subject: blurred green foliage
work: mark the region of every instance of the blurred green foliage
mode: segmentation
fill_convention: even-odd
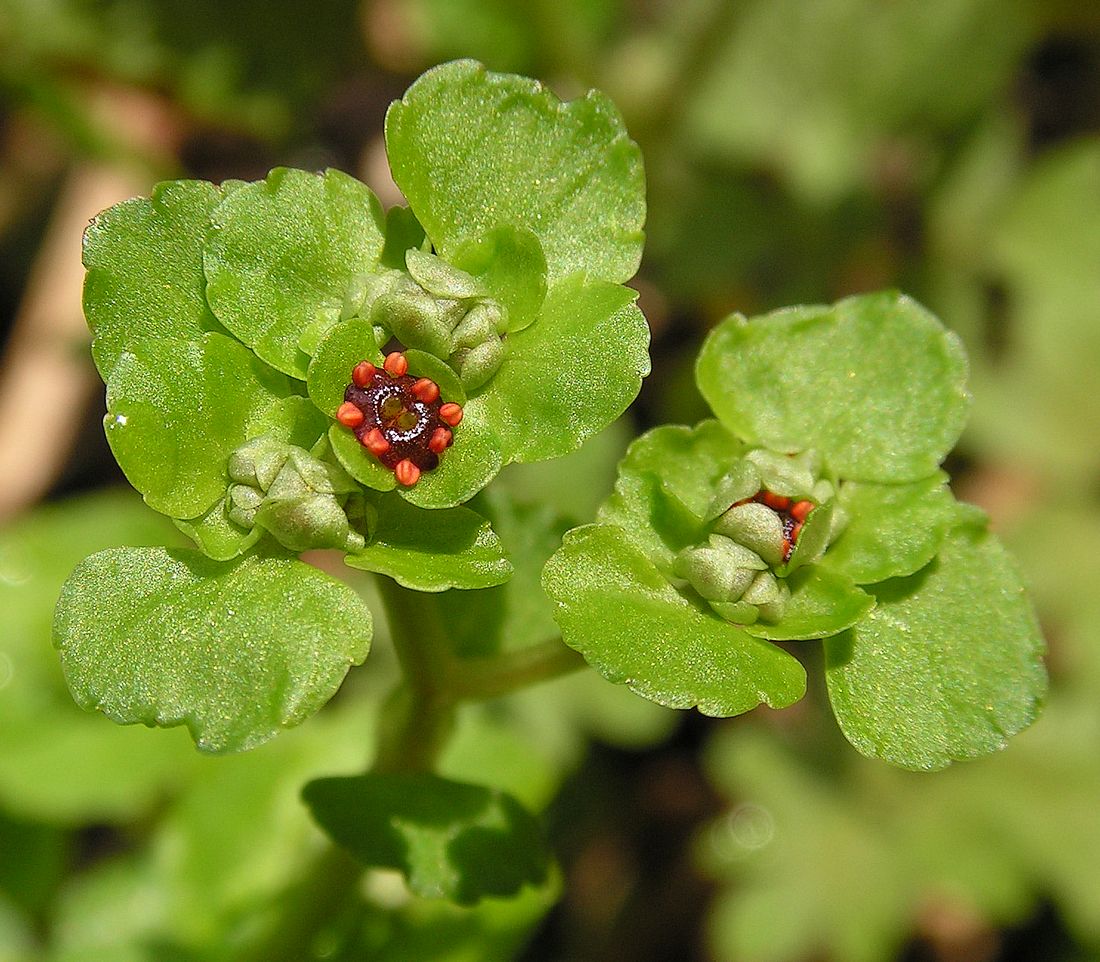
[[[655,330],[654,368],[637,413],[647,423],[694,420],[702,413],[687,372],[706,330],[733,308],[748,313],[894,285],[924,301],[964,337],[972,362],[975,411],[962,448],[960,494],[986,506],[1031,583],[1051,647],[1052,690],[1042,719],[1001,756],[921,777],[855,758],[828,720],[819,692],[797,709],[709,726],[683,722],[670,750],[686,760],[671,795],[690,799],[698,755],[710,786],[694,804],[695,863],[714,882],[702,938],[693,936],[700,906],[631,903],[648,891],[644,874],[674,869],[645,862],[654,838],[626,847],[637,799],[618,797],[587,831],[565,818],[602,794],[607,748],[572,782],[591,741],[633,754],[670,738],[678,719],[587,673],[464,711],[441,774],[485,783],[554,813],[566,887],[594,895],[587,914],[569,900],[528,958],[668,958],[619,920],[658,916],[690,959],[887,961],[907,949],[921,959],[1100,958],[1100,819],[1100,607],[1097,590],[1100,325],[1100,16],[1092,4],[1035,0],[743,0],[536,0],[386,0],[220,4],[179,0],[0,0],[0,302],[13,303],[53,185],[44,173],[111,147],[116,133],[88,110],[88,90],[103,82],[149,91],[181,109],[200,138],[209,123],[250,135],[277,154],[296,143],[323,155],[371,140],[348,89],[384,100],[430,63],[461,55],[542,77],[567,97],[596,84],[618,103],[646,156],[650,210],[641,302]],[[80,557],[113,544],[159,544],[172,534],[135,499],[106,494],[32,511],[0,532],[0,961],[9,962],[254,959],[276,937],[294,945],[297,906],[312,892],[327,912],[301,959],[512,959],[558,895],[561,882],[465,910],[415,898],[392,873],[371,873],[360,887],[343,886],[297,793],[308,778],[361,771],[391,666],[374,657],[319,719],[243,757],[198,758],[182,733],[118,728],[73,706],[49,640],[58,586]],[[627,436],[618,429],[565,463],[509,469],[485,499],[501,533],[527,561],[512,585],[492,590],[505,604],[489,645],[549,623],[534,591],[538,568],[567,522],[587,521],[608,489]],[[472,652],[485,643],[474,596],[451,612]],[[329,142],[316,119],[343,111],[351,119]],[[592,878],[592,852],[604,853],[611,868]],[[14,135],[29,122],[41,156]]]

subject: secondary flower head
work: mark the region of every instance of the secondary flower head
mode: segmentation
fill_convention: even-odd
[[[598,523],[571,531],[544,571],[543,585],[554,602],[563,637],[606,676],[670,707],[696,707],[708,714],[732,716],[761,703],[783,708],[805,693],[805,671],[796,657],[772,642],[825,639],[830,695],[841,726],[857,748],[911,767],[940,767],[954,758],[977,754],[1030,722],[1041,688],[1040,640],[1016,576],[976,508],[955,502],[938,466],[960,434],[969,402],[962,345],[932,315],[905,297],[889,293],[847,299],[831,307],[795,309],[752,319],[733,316],[713,330],[699,357],[696,382],[717,417],[692,427],[659,427],[635,441],[620,465],[617,486],[598,514]],[[979,702],[990,716],[972,725],[953,726],[955,690],[967,691],[966,712]],[[1022,692],[1014,686],[1022,673],[1035,683]],[[958,739],[944,743],[944,732],[958,729]]]

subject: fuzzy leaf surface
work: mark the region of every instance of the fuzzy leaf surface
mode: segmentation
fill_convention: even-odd
[[[636,272],[642,250],[645,209],[644,175],[639,148],[628,136],[618,112],[608,99],[594,90],[582,99],[564,103],[535,81],[514,75],[487,72],[480,64],[467,60],[440,65],[421,76],[386,114],[386,144],[394,178],[438,252],[448,261],[464,242],[482,237],[493,228],[507,226],[530,229],[538,237],[545,255],[549,284],[578,271],[612,282],[624,282]]]
[[[614,493],[599,510],[598,521],[618,525],[659,566],[669,566],[676,551],[704,538],[703,522],[717,484],[744,450],[744,446],[716,421],[710,420],[690,428],[682,426],[662,426],[645,433],[633,442],[621,462]]]
[[[405,587],[420,591],[441,591],[451,588],[484,588],[500,584],[510,577],[512,570],[503,546],[487,520],[468,508],[458,507],[434,511],[421,510],[393,494],[378,499],[378,526],[372,541],[360,552],[345,556],[348,566],[388,575]]]
[[[209,227],[211,210],[223,198],[221,189],[204,181],[177,181],[158,184],[150,198],[136,198],[122,202],[99,214],[83,234],[83,263],[87,270],[83,294],[84,312],[94,337],[91,354],[102,377],[107,381],[122,352],[136,340],[148,337],[196,338],[204,332],[223,329],[209,309],[205,297],[206,280],[203,271],[203,247]]]
[[[511,796],[498,790],[449,780],[427,773],[377,773],[360,776],[317,779],[307,784],[302,794],[315,819],[338,844],[367,866],[397,869],[405,875],[413,892],[427,898],[446,898],[468,906],[487,896],[512,896],[526,885],[542,885],[549,876],[551,858],[538,821]]]
[[[959,438],[971,401],[965,386],[968,368],[961,342],[925,309],[904,295],[888,292],[848,298],[830,307],[790,308],[747,321],[737,315],[724,321],[708,337],[697,363],[697,380],[702,393],[720,420],[740,438],[779,451],[817,450],[837,476],[852,480],[897,483],[917,481],[932,474]]]
[[[650,367],[648,354],[649,332],[644,318],[633,302],[637,293],[622,286],[575,277],[550,289],[537,322],[507,338],[505,361],[484,392],[471,399],[467,412],[488,423],[500,439],[506,461],[535,461],[566,454],[611,423],[633,402]]]
[[[789,604],[781,619],[774,624],[759,621],[745,627],[745,631],[756,637],[774,640],[802,640],[822,638],[837,634],[859,622],[874,605],[874,599],[858,587],[846,576],[817,565],[813,565],[796,570],[787,580],[791,593]]]
[[[99,552],[80,563],[62,589],[54,624],[54,638],[73,697],[83,708],[101,710],[115,722],[165,726],[186,725],[200,750],[215,753],[246,750],[301,722],[325,704],[339,686],[349,666],[365,659],[371,636],[371,614],[354,591],[304,563],[284,557],[248,557],[229,563],[214,562],[195,551],[158,548],[117,548]]]
[[[957,529],[946,539],[935,561],[915,575],[875,585],[876,607],[855,627],[826,641],[827,677],[830,701],[845,736],[861,753],[910,769],[931,770],[1004,748],[1007,738],[1033,722],[1046,689],[1042,638],[1023,586],[1005,550],[993,536],[968,527]]]
[[[888,485],[847,482],[840,487],[838,499],[850,518],[837,541],[830,546],[825,561],[831,567],[846,574],[858,584],[871,584],[891,578],[906,576],[918,570],[932,560],[949,531],[959,521],[959,507],[946,483],[947,477],[940,471],[923,480],[905,485]]]
[[[319,323],[338,320],[349,284],[356,275],[375,269],[383,247],[382,213],[377,200],[366,185],[332,168],[321,175],[278,167],[264,180],[235,189],[212,214],[214,229],[204,255],[208,304],[221,322],[264,360],[284,372],[304,380],[310,359],[298,347],[302,334]]]
[[[566,643],[577,650],[608,680],[626,685],[638,694],[671,708],[698,707],[705,715],[726,716],[744,713],[762,702],[779,709],[799,700],[805,692],[805,671],[792,656],[701,609],[681,595],[621,529],[611,525],[590,525],[572,530],[544,569],[543,587],[555,605],[555,617]]]
[[[288,378],[263,364],[237,340],[212,332],[190,341],[162,338],[141,340],[129,347],[116,366],[107,387],[107,414],[103,422],[111,449],[131,484],[140,491],[150,506],[174,518],[197,518],[224,495],[227,481],[226,464],[229,454],[249,438],[248,425],[289,392]]]

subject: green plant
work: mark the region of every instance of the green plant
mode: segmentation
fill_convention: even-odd
[[[110,548],[80,563],[62,590],[53,631],[75,700],[122,723],[186,727],[205,752],[250,749],[319,710],[369,651],[372,617],[359,593],[298,556],[316,549],[343,551],[346,565],[374,573],[404,677],[381,710],[376,753],[369,773],[311,780],[302,793],[317,822],[362,865],[401,870],[414,893],[467,905],[553,885],[552,863],[535,817],[508,792],[442,776],[437,768],[462,702],[493,697],[580,667],[574,648],[607,677],[665,705],[725,715],[794,703],[806,688],[802,664],[777,643],[825,638],[829,690],[842,728],[859,751],[922,770],[995,750],[1033,719],[1045,685],[1037,627],[1019,580],[978,510],[955,502],[938,467],[957,439],[968,409],[963,348],[927,311],[892,293],[722,323],[699,356],[698,383],[718,419],[693,427],[658,427],[633,443],[597,523],[570,531],[542,575],[567,649],[547,626],[534,572],[566,527],[553,512],[526,512],[483,490],[506,464],[542,461],[572,452],[626,410],[648,370],[648,329],[626,286],[641,258],[644,197],[641,158],[612,105],[597,93],[564,105],[537,84],[462,61],[428,71],[387,114],[386,139],[393,176],[410,205],[385,212],[366,186],[343,174],[276,169],[261,183],[174,182],[103,213],[85,234],[85,303],[96,365],[107,384],[106,434],[121,468],[149,505],[170,518],[199,548]],[[345,882],[355,865],[333,854],[316,871]],[[513,566],[491,517],[525,556]]]

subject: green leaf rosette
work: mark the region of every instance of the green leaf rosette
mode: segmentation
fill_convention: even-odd
[[[975,507],[956,503],[938,466],[958,438],[968,406],[965,357],[958,340],[924,309],[901,295],[885,293],[850,298],[832,306],[781,311],[754,319],[732,316],[711,332],[698,361],[696,381],[718,418],[692,427],[659,427],[636,440],[621,463],[615,489],[594,524],[571,532],[544,571],[543,585],[555,603],[564,639],[609,678],[663,704],[727,716],[761,703],[780,708],[802,697],[806,678],[795,656],[772,642],[828,638],[830,697],[842,728],[859,751],[911,768],[933,768],[990,751],[1033,720],[1045,685],[1039,634],[1018,578]]]

